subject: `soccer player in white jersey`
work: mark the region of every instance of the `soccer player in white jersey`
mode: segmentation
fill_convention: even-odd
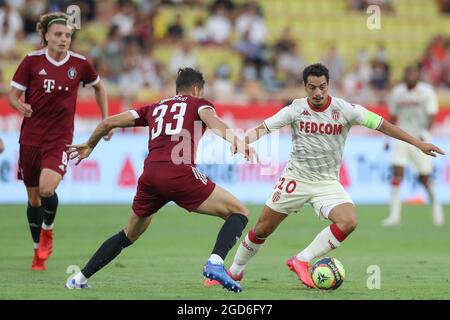
[[[401,129],[362,107],[328,95],[329,72],[327,68],[320,64],[313,64],[304,69],[303,76],[307,97],[295,100],[272,117],[268,118],[259,126],[247,132],[245,137],[248,143],[252,143],[264,135],[291,124],[293,148],[290,159],[272,194],[267,200],[259,219],[240,244],[228,273],[236,280],[242,279],[244,269],[249,261],[258,251],[267,238],[289,214],[299,211],[305,203],[310,203],[320,218],[331,220],[332,224],[321,231],[307,247],[287,261],[288,267],[297,274],[300,281],[308,287],[315,288],[309,272],[310,262],[314,259],[320,257],[339,246],[356,227],[357,223],[355,208],[350,197],[339,182],[339,174],[346,137],[352,125],[362,125],[411,144],[432,157],[437,153],[444,154],[442,150],[431,144],[413,137]],[[205,285],[212,285],[211,281],[205,280]]]
[[[433,124],[438,108],[438,104],[437,97],[432,86],[424,82],[420,81],[420,69],[416,66],[410,66],[405,69],[404,82],[395,86],[391,94],[389,103],[390,113],[390,121],[393,123],[398,123],[398,126],[412,135],[424,141],[429,140],[429,131]],[[392,162],[393,168],[393,176],[391,182],[392,186],[389,217],[382,221],[382,225],[389,226],[400,224],[401,218],[401,209],[400,186],[404,176],[404,169],[408,164],[412,164],[412,166],[419,175],[419,180],[426,190],[428,194],[432,207],[432,213],[433,223],[438,226],[445,224],[442,205],[438,202],[430,176],[433,170],[432,159],[421,152],[416,148],[401,141],[396,141]]]

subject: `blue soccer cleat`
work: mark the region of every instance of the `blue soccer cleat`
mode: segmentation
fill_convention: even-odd
[[[233,291],[237,293],[241,292],[242,290],[241,286],[227,274],[227,272],[222,264],[214,264],[209,261],[204,265],[203,271],[203,275],[207,278],[218,281],[224,288],[230,291]]]
[[[88,283],[84,284],[78,284],[74,278],[72,278],[68,280],[65,286],[65,288],[70,289],[90,289],[91,287]]]

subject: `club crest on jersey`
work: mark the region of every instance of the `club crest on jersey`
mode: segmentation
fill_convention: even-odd
[[[68,75],[69,79],[73,79],[72,80],[76,78],[77,74],[77,72],[75,68],[74,67],[70,67],[68,71]]]
[[[333,109],[332,112],[332,117],[334,121],[338,121],[340,117],[340,114],[338,110],[337,109]]]

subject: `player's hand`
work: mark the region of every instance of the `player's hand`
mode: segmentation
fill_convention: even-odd
[[[81,161],[89,156],[93,150],[93,148],[89,146],[88,146],[87,142],[82,144],[74,145],[68,145],[67,148],[68,146],[69,159],[72,160],[77,158],[77,161],[75,165],[78,165]]]
[[[26,103],[19,102],[18,107],[17,105],[17,110],[25,117],[31,117],[33,111],[30,104],[26,104]]]
[[[259,161],[259,157],[255,149],[251,146],[247,144],[243,144],[245,145],[240,147],[236,144],[230,147],[231,152],[233,155],[237,153],[243,154],[247,161],[248,161],[252,163],[258,163]]]
[[[102,138],[106,141],[110,141],[114,132],[113,130],[110,130],[107,135],[106,135]]]
[[[446,153],[436,146],[430,143],[423,143],[418,146],[421,151],[426,154],[431,156],[436,157],[436,153],[438,153],[442,155],[446,155],[444,154]]]

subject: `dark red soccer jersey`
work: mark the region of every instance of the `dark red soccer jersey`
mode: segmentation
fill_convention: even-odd
[[[209,108],[215,109],[213,105],[209,100],[183,95],[178,95],[171,98],[163,100],[156,104],[150,105],[137,110],[131,111],[135,117],[135,126],[149,126],[149,141],[148,146],[149,154],[145,162],[163,161],[178,164],[182,163],[189,164],[194,164],[198,143],[206,129],[206,126],[200,118],[199,113],[202,109]]]
[[[25,102],[31,105],[33,112],[31,118],[24,118],[22,125],[19,143],[25,145],[38,146],[44,143],[50,143],[59,142],[68,144],[72,143],[74,126],[74,120],[78,89],[80,82],[94,86],[100,79],[93,67],[83,56],[70,51],[62,61],[58,62],[49,56],[47,50],[43,49],[29,54],[25,57],[19,66],[11,82],[12,87],[25,91]]]

